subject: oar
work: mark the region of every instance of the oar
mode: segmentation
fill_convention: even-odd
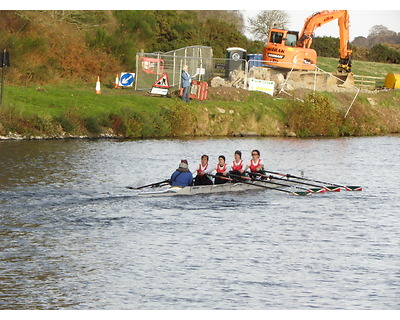
[[[286,184],[279,183],[277,182],[262,180],[255,180],[249,177],[241,176],[239,175],[229,174],[230,177],[241,179],[249,180],[259,182],[267,183],[281,186],[286,187],[293,187],[293,186]],[[295,187],[299,189],[305,190],[308,192],[313,192],[312,190],[305,188],[299,187]],[[249,173],[252,174],[254,173]],[[267,177],[266,175],[265,177]]]
[[[327,191],[340,191],[340,187],[346,190],[347,191],[362,191],[362,187],[360,186],[348,186],[342,185],[326,182],[295,176],[296,175],[278,173],[276,172],[264,170],[264,171],[269,173],[276,174],[287,177],[288,178],[293,178],[302,180],[315,182],[324,184]]]
[[[293,180],[290,180],[291,183],[295,183],[314,187],[316,188],[307,188],[306,190],[310,191],[314,193],[322,193],[326,191],[324,186],[313,184],[306,182],[297,181]],[[268,176],[260,173],[251,172],[250,175],[254,175],[266,178],[284,181],[289,181],[289,180],[271,175]],[[305,189],[306,188],[297,187],[301,189]],[[272,182],[268,181],[268,182],[273,183],[275,183],[271,181]]]
[[[137,190],[148,187],[153,187],[160,186],[165,184],[169,184],[170,180],[171,179],[168,179],[158,182],[142,186],[138,187],[133,187],[129,186],[126,188],[131,189]]]
[[[300,195],[302,196],[311,194],[311,192],[294,192],[278,188],[269,187],[264,185],[260,185],[249,182],[236,179],[228,178],[228,177],[212,175],[213,174],[207,174],[210,176],[215,178],[219,178],[227,180],[233,182],[238,182],[255,186],[272,190],[275,190],[283,192],[292,194],[293,195]]]
[[[286,177],[289,179],[290,177],[294,178],[308,181],[317,182],[317,181],[309,179],[297,177],[289,174],[284,174],[272,171],[264,170],[264,172],[275,174],[285,177]],[[338,186],[331,185],[327,185],[328,183],[324,183],[322,184],[326,184],[323,186],[324,190],[332,192],[340,192],[340,187]],[[294,180],[290,180],[291,182],[295,182]],[[320,187],[319,185],[318,187]]]

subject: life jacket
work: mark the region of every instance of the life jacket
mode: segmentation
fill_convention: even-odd
[[[226,171],[227,164],[223,164],[225,165],[221,168],[222,167],[218,164],[216,169],[217,173],[222,173]]]
[[[205,166],[203,170],[201,163],[200,165],[199,163],[199,169],[197,171],[198,174],[203,172],[208,168],[208,164],[207,163],[206,168]]]
[[[233,160],[232,167],[232,171],[239,171],[243,169],[243,160],[240,160],[239,164],[238,164],[234,161]]]
[[[254,160],[250,160],[250,168],[251,172],[257,172],[256,168],[257,168],[260,166],[261,160],[262,159],[258,159],[257,163],[255,165],[253,161]]]

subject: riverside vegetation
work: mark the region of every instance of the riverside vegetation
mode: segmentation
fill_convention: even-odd
[[[134,54],[142,49],[146,52],[166,51],[194,44],[212,46],[215,56],[223,56],[225,48],[232,46],[244,47],[250,52],[261,52],[263,43],[249,40],[243,35],[243,21],[238,11],[111,11],[32,11],[1,11],[0,27],[0,49],[6,48],[10,53],[11,67],[6,69],[6,76],[3,103],[0,107],[0,135],[2,139],[25,138],[112,137],[137,138],[188,136],[261,135],[266,136],[330,136],[373,135],[399,132],[399,91],[373,93],[363,92],[358,96],[348,116],[343,117],[355,94],[349,93],[318,93],[296,92],[305,102],[292,99],[288,96],[271,97],[262,93],[230,88],[210,88],[207,101],[185,104],[175,95],[171,98],[152,97],[138,91],[105,89],[104,84],[112,85],[116,73],[126,70],[135,70]],[[353,69],[356,74],[384,77],[388,72],[400,73],[400,64],[353,61]],[[319,49],[318,65],[326,71],[335,71],[337,59],[322,58],[323,52]],[[102,80],[103,95],[94,94],[94,85],[98,74]],[[369,55],[361,55],[359,49],[357,55],[361,60]]]
[[[300,137],[317,136],[348,136],[377,135],[400,132],[400,91],[395,90],[376,93],[364,91],[360,93],[346,118],[344,116],[354,96],[354,93],[328,93],[296,92],[297,96],[302,97],[303,102],[284,96],[273,97],[260,92],[254,92],[233,88],[209,88],[209,98],[202,102],[194,100],[189,104],[184,103],[173,93],[172,98],[152,97],[143,92],[123,89],[105,89],[101,95],[95,95],[93,85],[63,85],[49,86],[6,86],[4,102],[0,109],[0,135],[3,139],[28,138],[110,137],[133,138],[149,138],[195,136],[244,136],[249,135],[272,136],[296,136]]]

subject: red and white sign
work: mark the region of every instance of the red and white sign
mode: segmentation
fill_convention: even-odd
[[[164,62],[162,59],[150,58],[145,57],[141,57],[140,60],[141,60],[142,70],[144,72],[152,74],[159,74],[163,73],[164,69]]]
[[[191,89],[190,93],[189,98],[194,99],[202,100],[206,100],[207,98],[208,90],[208,86],[207,82],[203,81],[203,82],[195,80],[192,80],[191,85]],[[180,91],[180,96],[184,95],[183,94],[183,88],[181,88]]]
[[[170,87],[168,79],[168,77],[167,73],[165,73],[154,83],[153,87],[164,88],[168,88]]]

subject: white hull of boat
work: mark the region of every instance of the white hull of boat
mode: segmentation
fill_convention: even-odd
[[[233,192],[237,192],[251,190],[266,190],[262,187],[261,182],[243,183],[237,182],[239,183],[229,183],[213,185],[190,186],[182,188],[180,187],[170,187],[167,189],[158,191],[150,192],[142,192],[137,195],[141,196],[145,196],[149,197],[154,196],[171,196],[186,195],[209,194],[216,193]],[[272,189],[276,186],[271,186]]]

